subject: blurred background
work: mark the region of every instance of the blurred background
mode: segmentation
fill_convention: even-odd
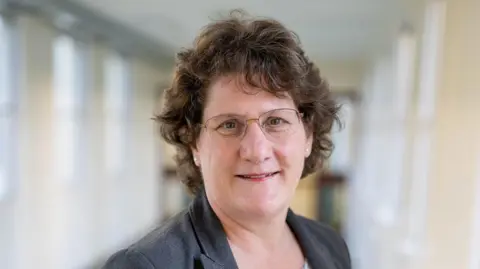
[[[480,24],[480,0],[316,0],[278,1],[93,0],[0,0],[0,267],[4,269],[98,268],[113,251],[125,246],[186,206],[190,198],[178,181],[172,149],[160,140],[151,117],[161,105],[162,91],[170,81],[175,51],[189,45],[202,26],[233,8],[242,8],[253,15],[274,17],[298,33],[307,53],[319,66],[322,74],[329,82],[337,100],[343,104],[342,117],[345,127],[332,132],[336,147],[330,162],[320,171],[302,180],[292,206],[296,213],[331,224],[347,239],[355,269],[480,269],[480,81],[480,32],[474,27]]]

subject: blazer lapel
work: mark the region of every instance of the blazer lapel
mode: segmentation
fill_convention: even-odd
[[[201,254],[200,259],[201,266],[197,269],[230,269],[228,267],[224,267],[224,266],[212,260],[207,256],[203,254]],[[194,268],[196,269],[198,268]]]
[[[204,269],[234,269],[238,268],[234,257],[229,245],[225,232],[221,223],[208,202],[205,192],[203,190],[194,200],[189,209],[189,213],[193,228],[202,254],[199,259]]]
[[[289,209],[287,216],[287,222],[289,226],[295,235],[311,269],[337,269],[328,251],[324,245],[316,243],[312,240],[312,236],[308,230],[304,226],[300,221],[298,216]]]

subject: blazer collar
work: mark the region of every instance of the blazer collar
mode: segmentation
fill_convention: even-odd
[[[192,223],[193,229],[195,233],[202,253],[200,259],[204,269],[233,269],[238,268],[227,239],[226,234],[220,221],[214,212],[209,203],[204,190],[202,190],[193,201],[189,208],[189,213]],[[310,268],[315,269],[336,269],[331,257],[323,244],[319,244],[313,241],[311,232],[305,226],[301,219],[289,208],[286,221],[294,234],[309,264]]]
[[[205,269],[219,269],[223,268],[228,269],[233,269],[238,268],[227,239],[226,234],[220,221],[214,212],[209,203],[204,190],[202,190],[193,201],[189,208],[189,212],[192,223],[193,229],[196,235],[202,253],[200,260]]]
[[[333,262],[332,257],[323,242],[318,242],[318,235],[307,227],[308,223],[300,217],[295,214],[290,208],[287,214],[287,223],[294,234],[308,262],[310,268],[315,269],[338,269]],[[314,241],[315,238],[317,241]]]

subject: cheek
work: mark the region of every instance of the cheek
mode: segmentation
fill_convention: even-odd
[[[213,173],[217,174],[221,174],[228,171],[232,164],[234,156],[234,152],[233,146],[226,143],[220,142],[211,143],[208,139],[204,139],[200,153],[201,155],[202,165],[202,171],[205,177]]]
[[[280,162],[283,167],[298,172],[297,170],[302,170],[303,168],[305,154],[304,152],[304,148],[303,144],[297,142],[299,141],[292,140],[291,142],[281,144],[275,147],[276,155]]]
[[[303,170],[305,159],[306,140],[306,136],[305,132],[297,132],[286,142],[278,146],[277,151],[277,157],[285,170],[286,170],[290,177],[295,178],[297,181],[301,176]]]
[[[233,152],[232,146],[228,146],[222,143],[216,143],[214,144],[210,144],[208,148],[203,148],[201,159],[202,159],[201,169],[204,181],[207,188],[216,193],[218,192],[223,193],[229,189],[230,180],[224,180],[230,178],[233,170],[232,168],[235,163],[235,156]]]

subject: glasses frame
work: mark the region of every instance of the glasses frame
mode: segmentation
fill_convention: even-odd
[[[300,112],[296,109],[290,108],[276,108],[278,109],[274,109],[264,112],[256,118],[248,118],[244,120],[246,124],[242,134],[238,135],[226,135],[222,134],[213,128],[208,128],[208,123],[213,119],[220,116],[227,116],[230,114],[222,114],[211,117],[204,122],[206,123],[200,124],[199,124],[201,128],[206,130],[211,129],[222,136],[223,137],[227,137],[238,138],[242,139],[245,135],[247,131],[249,124],[255,122],[258,124],[265,136],[269,135],[265,132],[264,128],[261,123],[260,120],[264,115],[273,113],[274,112],[280,110],[285,110],[294,111],[296,114],[299,123],[303,123],[303,120],[304,114]],[[242,116],[240,115],[234,115],[237,116]]]

